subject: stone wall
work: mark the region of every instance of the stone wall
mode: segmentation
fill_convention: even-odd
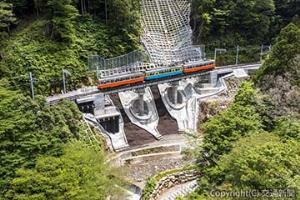
[[[158,200],[159,196],[165,191],[177,185],[180,185],[190,181],[192,181],[196,179],[200,176],[200,173],[198,171],[194,170],[190,170],[188,171],[180,172],[168,175],[165,177],[164,177],[158,181],[153,191],[150,196],[149,200]]]

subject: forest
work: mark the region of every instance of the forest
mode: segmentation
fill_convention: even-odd
[[[137,49],[142,49],[139,39],[140,28],[140,0],[82,0],[78,1],[66,0],[5,0],[0,3],[1,37],[0,49],[1,65],[1,78],[8,78],[14,88],[19,88],[28,92],[27,81],[28,72],[32,72],[37,82],[36,87],[37,93],[45,96],[62,91],[62,84],[61,69],[67,69],[73,74],[69,79],[68,89],[78,88],[83,84],[92,84],[87,71],[87,57],[95,54],[108,58],[124,54]],[[216,48],[234,48],[238,45],[246,47],[248,58],[240,57],[246,61],[251,60],[255,51],[260,49],[260,45],[264,44],[269,45],[282,28],[291,22],[299,25],[299,2],[286,0],[267,1],[251,0],[235,1],[203,0],[193,0],[191,22],[194,32],[194,43],[206,45],[207,52]]]
[[[105,162],[105,144],[91,144],[87,139],[87,127],[76,105],[72,102],[64,101],[54,106],[46,105],[45,97],[62,92],[62,80],[61,73],[64,68],[72,73],[68,79],[67,90],[72,90],[81,86],[94,84],[93,75],[87,69],[88,57],[95,54],[108,58],[124,54],[143,47],[140,43],[140,0],[1,0],[0,5],[0,199],[106,199],[110,194],[119,193],[114,185],[120,181],[116,176],[117,172]],[[251,48],[265,44],[272,44],[272,51],[265,61],[262,67],[252,79],[243,84],[229,109],[218,114],[200,127],[200,131],[206,136],[197,153],[198,167],[203,175],[199,181],[200,189],[188,197],[188,199],[210,199],[209,193],[212,189],[227,190],[277,188],[294,188],[300,193],[300,101],[300,15],[300,1],[293,0],[192,0],[191,25],[193,29],[194,43],[206,45],[208,52],[216,48],[234,48],[238,45]],[[36,98],[32,100],[28,73],[33,73]]]

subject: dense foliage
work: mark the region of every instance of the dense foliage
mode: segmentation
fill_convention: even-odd
[[[105,7],[101,2],[92,4],[88,1],[83,1],[89,6],[86,11],[82,11],[83,4],[77,3],[72,0],[64,1],[56,0],[34,1],[34,8],[30,1],[15,1],[11,4],[5,3],[5,7],[0,5],[0,19],[5,18],[3,28],[0,27],[0,31],[6,39],[1,41],[0,55],[0,77],[8,77],[11,82],[16,88],[20,88],[24,91],[28,92],[27,76],[30,71],[37,81],[36,88],[38,94],[47,95],[61,92],[62,86],[62,69],[66,69],[70,71],[72,76],[68,77],[68,89],[73,89],[83,84],[91,84],[87,71],[88,67],[88,57],[97,54],[107,58],[123,54],[132,51],[138,47],[139,23],[139,5],[137,0],[123,1],[116,0],[112,1],[108,1],[107,9],[108,17],[106,21],[101,12]],[[14,5],[14,11],[19,21],[19,27],[8,37],[8,29],[15,20],[10,6]],[[35,16],[38,12],[38,17]]]
[[[296,141],[290,140],[283,142],[278,136],[267,133],[258,133],[241,139],[235,143],[233,150],[228,154],[221,157],[216,166],[208,170],[209,180],[202,179],[202,190],[208,187],[220,190],[234,191],[255,189],[262,190],[269,188],[297,188],[298,192],[300,189],[299,181],[300,167],[300,143]],[[207,181],[208,186],[203,183]]]
[[[66,142],[71,138],[78,138],[78,136],[82,130],[78,124],[81,118],[80,114],[77,110],[76,106],[70,103],[66,102],[55,107],[46,106],[40,101],[41,103],[34,102],[28,97],[24,96],[17,91],[10,91],[0,86],[0,132],[1,170],[0,168],[1,180],[1,193],[5,190],[10,180],[14,177],[16,169],[23,167],[33,167],[37,157],[43,154],[54,155],[60,155],[62,152],[62,144]]]
[[[67,197],[73,199],[87,199],[86,194],[92,199],[105,199],[111,189],[114,189],[115,180],[111,178],[110,168],[104,162],[103,150],[94,151],[94,144],[90,148],[85,141],[87,127],[82,121],[82,115],[75,104],[71,102],[62,102],[55,106],[46,105],[43,99],[39,95],[34,101],[17,91],[7,89],[1,85],[0,88],[0,167],[0,199],[31,199],[35,198],[42,199],[63,199]],[[0,80],[2,84],[7,83],[5,80]]]
[[[264,75],[273,73],[277,74],[281,74],[285,72],[289,72],[295,75],[294,80],[296,80],[300,78],[299,72],[300,68],[298,57],[300,53],[300,28],[293,24],[289,24],[288,26],[284,28],[276,39],[276,42],[270,55],[266,60],[263,67],[260,71],[257,78],[259,79]]]
[[[298,1],[278,0],[267,0],[263,1],[259,0],[243,0],[239,1],[229,0],[224,1],[218,0],[193,0],[193,4],[192,24],[194,28],[195,41],[200,44],[203,43],[214,46],[231,46],[251,44],[257,44],[270,43],[273,37],[277,35],[280,30],[290,22],[293,21],[299,23],[300,6]]]
[[[109,166],[105,162],[105,158],[103,154],[94,150],[94,149],[81,142],[75,142],[67,145],[64,149],[64,154],[60,157],[47,156],[38,158],[35,169],[21,169],[17,171],[17,177],[11,181],[11,189],[7,192],[6,197],[9,199],[42,199],[46,200],[71,199],[89,199],[93,200],[106,199],[106,197],[116,192],[114,185],[117,182],[111,177],[112,173]]]
[[[292,111],[287,112],[283,112],[279,115],[274,111],[278,108],[284,109],[279,103],[285,98],[284,95],[274,98],[261,90],[254,88],[254,84],[250,82],[245,82],[241,87],[236,96],[233,104],[227,110],[212,118],[202,126],[202,131],[205,135],[203,142],[200,146],[201,150],[199,158],[199,167],[203,175],[199,181],[199,189],[198,194],[191,195],[190,199],[205,199],[210,196],[211,190],[228,191],[276,189],[281,188],[294,188],[297,193],[300,191],[299,172],[300,165],[299,160],[300,154],[299,149],[300,121],[298,115],[294,115]],[[268,84],[264,78],[272,79],[274,74],[283,80],[287,73],[293,73],[293,76],[289,77],[291,81],[298,80],[295,70],[298,65],[295,59],[300,53],[297,49],[299,45],[299,28],[291,24],[282,30],[270,55],[259,72],[256,81],[266,89],[278,91],[278,93],[287,93],[291,94],[297,90],[297,86],[291,86],[287,83],[278,82],[273,84]],[[299,109],[299,105],[294,105],[290,103],[285,106],[295,109]],[[295,93],[297,99],[300,93]],[[287,85],[287,87],[281,85],[283,84]]]
[[[10,27],[16,20],[16,18],[14,16],[12,6],[14,6],[10,3],[6,3],[8,2],[1,1],[0,4],[0,39],[2,40],[6,38],[8,33],[10,32]]]

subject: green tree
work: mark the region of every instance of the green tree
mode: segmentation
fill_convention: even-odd
[[[286,26],[295,18],[299,15],[300,11],[299,1],[283,0],[274,0],[276,9],[275,14],[275,18],[272,24],[271,30],[270,34],[272,34],[272,37],[276,37],[276,36],[280,31],[280,30]]]
[[[298,55],[299,57],[300,51],[300,28],[293,24],[290,24],[282,30],[276,40],[276,42],[272,49],[270,56],[266,60],[262,67],[259,71],[257,76],[257,80],[261,79],[263,75],[272,74],[278,74],[286,72],[290,72],[298,77],[295,78],[298,79],[299,77],[299,73],[300,67],[296,59]]]
[[[109,14],[108,17],[109,21],[117,33],[124,33],[123,35],[127,41],[135,44],[136,47],[139,42],[139,38],[138,38],[140,31],[140,1],[138,0],[110,0],[108,4],[108,10]]]
[[[193,0],[192,3],[192,21],[194,32],[195,38],[196,36],[195,41],[200,41],[202,37],[203,39],[209,33],[211,26],[210,26],[212,18],[212,11],[215,1],[216,0]]]
[[[208,41],[209,45],[224,45],[228,47],[229,45],[233,46],[237,45],[255,43],[261,44],[266,38],[269,39],[268,35],[275,10],[275,6],[273,0],[259,1],[261,0],[243,0],[237,1],[229,0],[225,1],[215,0],[193,0],[193,12],[192,19],[197,20],[198,24],[194,25],[196,36],[197,38],[200,34],[202,40]],[[199,43],[199,37],[197,41]]]
[[[50,107],[49,105],[45,105],[44,100],[37,96],[37,101],[33,101],[28,97],[23,96],[19,91],[12,91],[0,86],[0,178],[0,198],[8,188],[10,180],[15,177],[15,172],[18,168],[23,167],[29,168],[34,166],[36,158],[41,155],[62,155],[62,145],[73,138],[79,138],[80,135],[84,135],[84,128],[80,121],[81,121],[82,117],[76,105],[70,102],[64,102],[56,106]],[[5,83],[5,81],[1,79],[1,83]]]
[[[204,135],[204,140],[202,145],[201,143],[202,153],[201,162],[203,162],[202,164],[214,165],[220,156],[227,153],[231,150],[233,143],[241,137],[263,129],[262,119],[255,106],[255,96],[256,91],[252,87],[251,83],[244,83],[240,89],[236,97],[235,102],[229,109],[212,118],[202,126],[202,131]]]
[[[300,120],[295,118],[287,117],[283,117],[279,119],[278,118],[274,132],[276,134],[285,140],[287,140],[292,139],[297,141],[300,142]]]
[[[7,38],[10,31],[10,26],[14,23],[16,22],[16,18],[14,15],[12,8],[12,4],[4,1],[1,1],[0,4],[0,60],[2,56],[2,51],[3,41]]]
[[[200,190],[207,191],[212,189],[240,191],[241,189],[246,190],[255,189],[262,190],[268,188],[287,188],[296,187],[298,193],[300,190],[300,186],[295,183],[299,183],[300,165],[300,143],[295,141],[282,142],[280,137],[267,133],[259,133],[241,139],[234,145],[233,149],[229,154],[222,156],[215,167],[206,171],[208,175],[200,181]]]
[[[15,16],[14,16],[12,8],[12,4],[8,3],[4,1],[3,1],[1,2],[0,3],[0,30],[2,31],[7,30],[5,31],[10,32],[10,27],[16,20]]]
[[[267,0],[263,1],[257,0],[242,0],[237,2],[231,8],[231,13],[228,19],[231,26],[236,32],[241,31],[245,39],[252,39],[258,43],[263,42],[269,31],[273,15],[275,10],[275,6],[273,0]]]
[[[117,180],[112,176],[113,172],[111,168],[105,163],[105,158],[102,152],[97,152],[92,148],[81,142],[75,142],[67,145],[64,149],[64,154],[60,157],[45,156],[38,159],[35,168],[31,169],[21,169],[17,171],[17,176],[11,183],[11,190],[8,192],[6,197],[10,199],[19,199],[28,200],[33,199],[48,200],[71,199],[86,200],[84,199],[97,200],[105,200],[109,195],[114,194],[118,191],[115,186]]]
[[[51,37],[57,39],[58,41],[62,41],[71,42],[75,32],[74,25],[74,21],[73,21],[78,14],[78,10],[74,7],[73,2],[72,0],[63,0],[65,1],[57,0],[49,0],[48,2],[48,6],[50,10],[51,28]]]

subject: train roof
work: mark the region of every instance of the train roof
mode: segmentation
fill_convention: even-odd
[[[109,77],[101,78],[100,81],[104,81],[120,78],[125,78],[133,76],[142,76],[145,74],[141,72],[136,72],[134,73],[122,74],[110,76]]]
[[[213,63],[216,61],[212,60],[204,60],[200,61],[191,61],[184,64],[185,65],[190,65],[199,64],[203,64],[212,63],[213,61]]]
[[[170,67],[162,67],[154,69],[148,70],[145,72],[147,73],[151,72],[149,73],[154,72],[158,72],[168,69],[177,68],[181,68],[181,66],[174,66]]]

